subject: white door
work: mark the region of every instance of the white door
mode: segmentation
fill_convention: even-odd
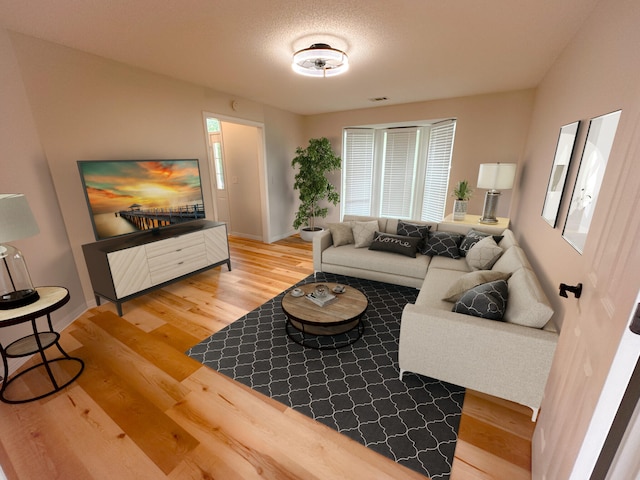
[[[582,297],[578,300],[570,298],[565,300],[566,312],[555,358],[535,432],[532,465],[534,479],[563,479],[582,480],[590,478],[636,361],[619,362],[619,355],[637,359],[640,354],[640,342],[627,342],[629,320],[634,312],[639,288],[640,252],[636,243],[640,236],[640,217],[637,210],[640,205],[640,191],[637,186],[640,178],[640,125],[634,111],[634,117],[620,123],[611,155],[617,157],[617,161],[608,164],[600,196],[586,242],[583,256],[582,271],[576,274],[583,284]],[[573,277],[575,272],[566,272]]]

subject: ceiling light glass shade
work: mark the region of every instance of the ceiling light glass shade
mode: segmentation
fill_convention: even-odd
[[[318,43],[297,52],[293,56],[292,70],[304,76],[322,77],[327,77],[339,75],[347,71],[349,67],[348,57],[345,52],[333,48],[327,44]]]

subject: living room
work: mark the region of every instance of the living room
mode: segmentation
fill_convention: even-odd
[[[606,432],[593,431],[592,418],[599,421],[597,403],[636,300],[638,256],[628,239],[637,238],[638,221],[632,210],[639,204],[635,186],[640,174],[632,159],[640,144],[637,128],[640,104],[637,82],[640,67],[634,47],[639,43],[640,9],[633,1],[602,0],[586,11],[580,27],[538,84],[521,89],[306,116],[151,72],[15,32],[5,27],[0,31],[0,53],[5,75],[1,92],[2,108],[2,190],[25,194],[38,221],[40,234],[18,243],[27,258],[34,283],[41,285],[63,285],[71,291],[71,302],[62,311],[61,328],[79,316],[94,303],[80,245],[94,240],[76,167],[76,160],[115,158],[207,158],[201,114],[205,111],[264,125],[267,187],[264,197],[269,215],[265,241],[271,241],[290,235],[295,206],[290,163],[295,148],[312,137],[327,136],[339,152],[344,126],[456,117],[458,122],[451,182],[464,178],[475,181],[479,164],[489,161],[517,162],[519,171],[515,188],[501,197],[499,215],[510,217],[513,229],[528,255],[555,310],[554,318],[563,332],[535,433],[533,449],[533,478],[586,478],[593,466],[581,460],[592,444],[603,445]],[[619,109],[623,111],[585,252],[581,255],[562,238],[562,227],[551,228],[540,215],[560,127],[576,120],[584,121]],[[562,299],[556,293],[560,282],[586,285],[582,300]],[[469,212],[481,212],[482,194],[473,196]],[[340,212],[335,208],[326,221],[338,221]],[[569,186],[577,173],[578,161],[573,162]],[[562,203],[559,219],[567,215],[568,201]],[[583,144],[587,130],[583,127],[577,144]]]

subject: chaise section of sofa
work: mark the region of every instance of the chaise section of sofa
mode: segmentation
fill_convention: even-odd
[[[405,306],[402,316],[399,344],[399,363],[400,377],[409,372],[427,376],[519,403],[532,408],[535,421],[542,400],[558,337],[550,319],[553,313],[549,303],[525,254],[511,230],[482,225],[473,226],[461,224],[416,222],[430,227],[429,236],[439,237],[433,232],[446,232],[463,236],[479,232],[493,237],[500,253],[494,263],[486,267],[504,278],[508,292],[505,311],[499,321],[452,311],[455,303],[444,300],[450,288],[473,275],[476,268],[466,257],[452,258],[446,254],[406,256],[395,253],[358,248],[352,243],[335,245],[331,232],[327,231],[313,240],[314,270],[347,275],[413,287],[420,289],[416,302]],[[391,234],[397,234],[399,220],[371,217],[345,216],[344,225],[377,221],[377,230]]]

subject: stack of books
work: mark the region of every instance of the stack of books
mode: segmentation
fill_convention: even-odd
[[[336,300],[337,296],[330,294],[328,294],[322,297],[317,297],[314,292],[307,294],[306,297],[308,299],[317,305],[321,307],[323,307],[331,303]]]

